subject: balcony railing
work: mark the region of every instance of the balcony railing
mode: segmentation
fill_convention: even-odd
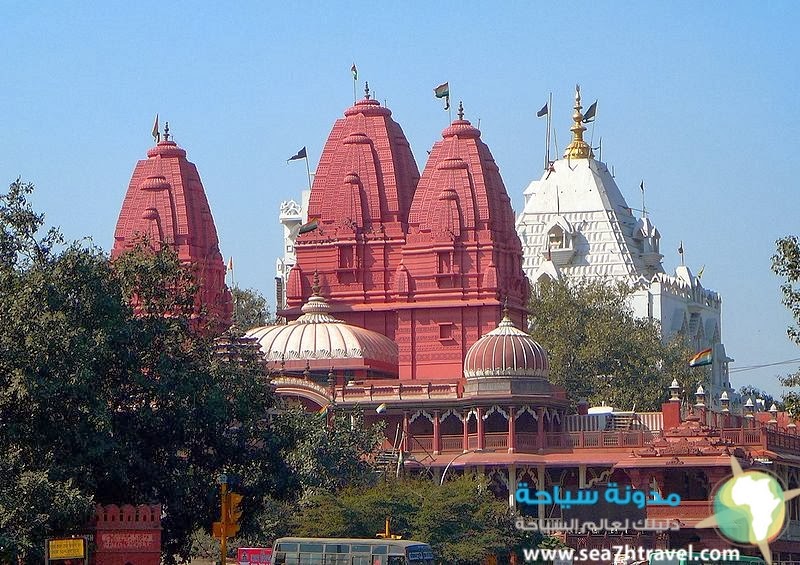
[[[508,434],[504,432],[493,432],[485,434],[485,449],[506,449],[508,445]]]
[[[444,435],[440,437],[441,445],[441,452],[459,452],[463,451],[463,435]]]
[[[782,432],[768,429],[766,432],[766,441],[767,449],[773,450],[775,449],[789,451],[795,453],[800,453],[800,436],[793,434],[789,434]]]
[[[650,431],[637,430],[633,431],[557,432],[544,433],[542,446],[538,433],[520,432],[515,434],[515,451],[522,453],[537,453],[541,447],[551,450],[594,449],[616,448],[627,449],[645,446],[652,441],[653,435]],[[508,432],[485,432],[484,437],[483,448],[489,450],[503,450],[508,448]],[[438,450],[442,452],[459,452],[465,450],[463,434],[457,435],[441,435]],[[435,447],[431,434],[423,436],[415,436],[409,443],[410,451],[434,451]],[[478,434],[472,432],[468,437],[467,450],[478,449]]]
[[[731,441],[738,445],[762,445],[761,430],[753,428],[734,428],[732,429],[724,429],[720,430],[720,437]]]

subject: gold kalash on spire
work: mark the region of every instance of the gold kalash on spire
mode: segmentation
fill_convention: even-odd
[[[575,103],[573,116],[572,116],[574,123],[570,129],[573,133],[573,137],[564,154],[564,158],[578,159],[595,158],[590,145],[583,140],[583,132],[587,129],[583,124],[584,116],[581,112],[582,108],[581,103],[580,86],[576,85]]]

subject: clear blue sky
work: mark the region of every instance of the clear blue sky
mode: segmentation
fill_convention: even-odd
[[[297,197],[307,182],[304,164],[284,161],[305,144],[313,168],[333,122],[352,101],[352,62],[403,127],[421,170],[428,150],[448,121],[431,89],[448,80],[455,103],[463,99],[468,118],[479,125],[498,163],[517,213],[521,209],[523,188],[540,174],[545,123],[534,116],[552,90],[558,140],[562,148],[567,139],[573,84],[581,82],[585,101],[599,100],[594,142],[603,137],[603,154],[630,206],[639,207],[639,182],[645,179],[649,211],[662,234],[665,267],[671,272],[679,260],[676,249],[683,239],[687,262],[696,271],[705,264],[704,285],[723,294],[723,340],[737,367],[800,358],[800,350],[785,337],[790,318],[780,302],[779,281],[769,270],[776,237],[798,232],[799,207],[795,139],[800,125],[797,23],[800,7],[796,2],[507,2],[495,6],[485,2],[235,2],[38,2],[7,0],[1,4],[0,179],[5,184],[19,176],[37,185],[36,205],[71,238],[89,237],[108,250],[119,210],[133,167],[151,145],[152,120],[157,111],[200,171],[213,211],[225,257],[233,255],[239,284],[261,290],[272,302],[274,267],[282,242],[277,216],[280,201]],[[749,382],[774,394],[781,391],[775,376],[796,370],[797,364],[735,374],[734,387]]]

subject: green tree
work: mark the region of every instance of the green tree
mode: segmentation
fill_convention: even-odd
[[[233,301],[233,322],[235,327],[243,331],[273,323],[274,319],[270,314],[267,301],[260,292],[254,289],[240,289],[238,286],[231,289]]]
[[[521,534],[515,527],[513,515],[504,501],[498,500],[489,489],[485,478],[467,474],[440,485],[425,478],[386,481],[372,487],[347,489],[336,495],[327,493],[311,496],[292,520],[298,534],[309,536],[340,536],[372,538],[384,530],[384,521],[387,516],[391,521],[391,532],[409,539],[430,543],[438,559],[447,564],[478,564],[488,555],[504,553],[516,544]]]
[[[604,401],[622,410],[657,410],[668,397],[668,389],[673,377],[685,385],[702,379],[702,375],[690,370],[687,363],[691,353],[680,335],[665,344],[662,340],[657,322],[634,317],[628,303],[631,291],[626,285],[593,281],[589,282],[543,281],[533,288],[529,307],[531,335],[547,349],[551,366],[550,381],[565,388],[574,402],[583,396],[593,403]]]
[[[800,242],[796,236],[787,236],[776,241],[776,252],[772,258],[772,270],[786,281],[781,286],[783,297],[782,303],[790,310],[795,323],[787,328],[787,334],[794,342],[800,344]],[[790,391],[782,396],[782,399],[786,410],[793,419],[800,419],[800,394],[796,391]],[[789,387],[800,387],[800,372],[793,374],[780,378],[782,385]]]
[[[242,485],[244,491],[261,491],[277,481],[284,466],[265,446],[269,444],[269,431],[263,420],[273,402],[257,351],[233,361],[214,354],[213,340],[198,332],[193,320],[194,284],[190,270],[182,265],[169,247],[156,251],[140,248],[111,263],[100,250],[75,244],[63,245],[55,229],[42,233],[43,217],[35,213],[27,199],[33,187],[16,181],[0,200],[0,377],[0,452],[16,454],[0,487],[0,502],[13,505],[20,485],[27,485],[38,498],[31,508],[42,508],[35,520],[15,519],[13,538],[3,551],[32,560],[40,559],[42,536],[85,526],[87,502],[116,503],[163,503],[165,513],[163,542],[166,561],[188,553],[188,536],[196,527],[209,525],[217,508],[215,478],[221,470],[239,469],[244,476],[257,478]]]

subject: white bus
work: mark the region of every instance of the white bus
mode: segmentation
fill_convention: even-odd
[[[286,537],[275,540],[273,547],[273,565],[434,565],[434,557],[430,546],[424,543],[408,540],[328,538],[311,538]]]

